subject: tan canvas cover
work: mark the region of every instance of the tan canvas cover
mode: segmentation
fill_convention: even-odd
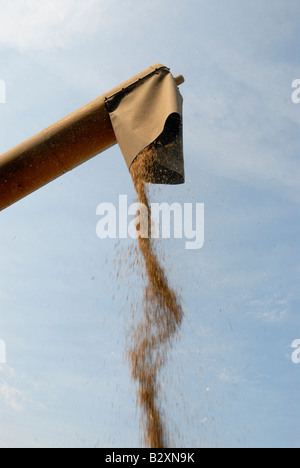
[[[136,156],[145,148],[154,143],[155,149],[155,157],[158,166],[168,172],[168,183],[184,183],[183,147],[182,130],[182,112],[183,100],[176,83],[168,68],[162,66],[146,76],[115,94],[107,98],[106,104],[117,140],[129,169]],[[163,180],[155,180],[154,182],[163,182]]]

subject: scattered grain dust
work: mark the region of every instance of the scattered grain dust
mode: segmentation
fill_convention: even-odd
[[[138,383],[138,402],[142,412],[142,420],[145,444],[151,448],[163,448],[168,447],[170,438],[165,420],[161,403],[161,395],[159,379],[159,372],[166,361],[171,344],[181,325],[183,318],[183,312],[180,300],[176,293],[169,285],[167,275],[158,258],[151,235],[151,211],[149,197],[148,186],[145,181],[154,170],[154,158],[151,147],[141,152],[132,165],[130,170],[139,201],[148,207],[148,225],[149,233],[148,238],[138,237],[138,246],[144,262],[144,296],[138,324],[131,331],[131,344],[127,353],[131,369],[132,378]],[[142,226],[137,225],[137,234]],[[136,254],[132,262],[136,262]]]

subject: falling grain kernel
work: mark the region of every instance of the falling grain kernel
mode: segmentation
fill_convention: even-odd
[[[169,286],[167,276],[157,257],[151,237],[151,210],[146,180],[150,178],[154,169],[153,161],[154,161],[153,151],[151,147],[141,152],[132,165],[130,171],[140,203],[146,204],[148,211],[149,238],[138,237],[139,250],[143,258],[146,277],[143,306],[139,324],[131,331],[132,345],[128,352],[128,356],[131,368],[132,378],[139,384],[138,401],[142,411],[142,420],[146,445],[151,448],[168,448],[169,440],[166,423],[163,419],[163,413],[160,402],[160,388],[158,378],[159,371],[165,363],[172,340],[178,331],[183,320],[183,311],[180,301],[175,292]],[[138,232],[140,226],[136,226]]]

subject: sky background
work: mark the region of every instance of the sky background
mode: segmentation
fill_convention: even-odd
[[[184,240],[161,241],[160,249],[173,286],[181,291],[185,315],[184,323],[161,376],[162,400],[174,447],[300,447],[300,365],[292,364],[292,342],[300,337],[299,308],[299,149],[300,105],[292,102],[292,81],[300,78],[300,0],[143,0],[43,0],[0,0],[0,77],[6,84],[6,104],[0,104],[0,154],[158,61],[171,68],[174,75],[182,73],[187,81],[180,88],[184,101],[185,186],[154,188],[153,197],[156,201],[205,203],[205,245],[200,251],[185,251]],[[0,366],[0,447],[137,447],[143,444],[134,388],[125,358],[126,338],[130,324],[130,302],[138,302],[142,285],[137,274],[127,269],[133,241],[99,240],[96,235],[96,208],[100,202],[118,203],[119,194],[127,194],[129,200],[136,200],[132,183],[118,146],[114,147],[0,214],[0,338],[6,342],[8,364]]]

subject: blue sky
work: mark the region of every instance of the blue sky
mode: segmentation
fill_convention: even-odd
[[[300,105],[292,104],[292,82],[300,77],[299,54],[299,1],[290,0],[233,0],[139,1],[91,0],[0,1],[0,77],[6,84],[6,104],[0,104],[0,154],[156,62],[169,66],[175,75],[181,73],[187,78],[181,89],[184,99],[184,133],[186,185],[153,190],[154,200],[205,203],[205,246],[199,251],[185,251],[183,239],[161,242],[172,285],[181,289],[185,315],[184,324],[161,376],[164,407],[175,447],[300,447],[299,366],[291,362],[291,343],[300,337],[299,314],[299,148]],[[117,203],[120,193],[135,201],[135,193],[120,149],[116,146],[0,214],[0,338],[7,343],[7,364],[0,367],[0,447],[136,447],[142,444],[135,395],[124,354],[130,319],[130,301],[138,302],[142,285],[137,275],[126,271],[132,241],[99,240],[96,235],[96,208],[100,202]],[[116,270],[120,267],[123,280],[116,281]]]

